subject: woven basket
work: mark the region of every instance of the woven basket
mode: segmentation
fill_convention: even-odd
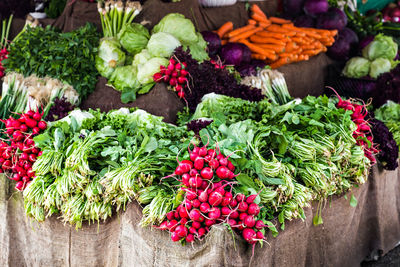
[[[226,6],[233,5],[238,1],[236,0],[199,0],[199,2],[202,6],[207,7],[211,7]]]

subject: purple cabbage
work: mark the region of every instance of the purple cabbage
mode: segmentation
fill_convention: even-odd
[[[360,51],[364,48],[370,43],[374,40],[375,36],[371,35],[367,36],[363,39],[360,41],[359,45],[359,49]]]
[[[257,75],[257,69],[261,69],[265,67],[266,65],[267,64],[263,61],[259,60],[252,60],[250,63],[242,65],[236,68],[236,69],[240,74],[242,77],[249,76],[253,76]]]
[[[294,25],[298,27],[302,27],[313,28],[315,27],[315,19],[311,16],[307,15],[303,15],[298,17],[294,20]]]
[[[305,0],[283,0],[283,6],[284,14],[290,17],[296,17],[301,14],[302,14]]]
[[[328,56],[335,60],[342,61],[348,60],[357,50],[358,44],[358,37],[356,33],[350,29],[348,28],[344,28],[343,30],[339,31],[338,35],[335,38],[335,42],[332,46],[328,48],[328,53],[327,51]]]
[[[316,16],[319,14],[327,12],[329,8],[329,5],[327,0],[306,0],[304,7],[304,9],[305,13],[312,16]]]
[[[331,7],[327,12],[319,14],[317,18],[316,25],[317,28],[328,29],[333,29],[342,30],[347,24],[347,17],[345,13],[341,10],[339,8]]]
[[[240,43],[228,43],[222,47],[220,55],[225,64],[230,65],[239,66],[246,63],[249,63],[251,59],[251,52],[249,48],[245,45]]]
[[[221,40],[219,36],[215,33],[211,31],[203,31],[201,33],[204,39],[208,44],[207,46],[208,48],[208,52],[210,56],[215,56],[219,51],[221,47]]]

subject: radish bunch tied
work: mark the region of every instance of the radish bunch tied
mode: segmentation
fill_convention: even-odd
[[[167,67],[160,65],[160,72],[153,74],[153,80],[158,83],[159,82],[164,82],[170,85],[173,91],[176,91],[180,98],[184,98],[185,96],[184,88],[186,88],[188,83],[187,77],[189,73],[186,69],[187,65],[185,62],[178,62],[173,58],[171,58]]]
[[[26,187],[35,176],[35,172],[32,170],[32,166],[36,160],[42,153],[39,148],[36,147],[33,138],[47,128],[47,124],[42,118],[43,114],[38,111],[31,110],[24,114],[20,114],[18,119],[11,117],[6,120],[1,120],[5,125],[5,134],[10,139],[0,142],[0,173],[6,173],[8,178],[17,182],[15,188],[20,191],[24,190]]]
[[[195,146],[191,152],[189,148],[190,160],[184,160],[178,164],[174,174],[180,177],[181,189],[184,193],[184,199],[175,210],[171,211],[166,214],[166,220],[161,223],[157,228],[162,230],[166,230],[170,232],[172,241],[185,241],[189,243],[193,242],[197,239],[201,240],[209,231],[211,226],[218,224],[224,224],[241,233],[244,239],[250,244],[254,244],[258,241],[264,241],[265,226],[263,221],[259,219],[260,215],[260,206],[254,202],[257,195],[246,196],[241,193],[234,195],[233,190],[233,186],[236,175],[234,174],[235,168],[230,159],[214,149],[207,149],[207,145],[202,147]]]
[[[357,125],[357,129],[353,132],[353,136],[355,139],[358,145],[362,147],[365,155],[370,161],[372,165],[376,163],[375,153],[376,155],[379,151],[374,143],[370,125],[366,119],[368,112],[365,105],[356,104],[355,101],[351,99],[347,100],[344,100],[335,92],[339,100],[335,107],[340,108],[347,110],[349,110],[352,112],[351,117],[353,122]]]

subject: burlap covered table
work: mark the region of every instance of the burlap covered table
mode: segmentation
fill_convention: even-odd
[[[287,223],[286,228],[275,238],[268,235],[268,243],[261,248],[257,245],[252,258],[252,247],[247,245],[239,238],[234,239],[223,227],[214,227],[204,240],[184,247],[171,241],[168,234],[152,228],[140,228],[139,223],[141,216],[141,208],[134,202],[127,206],[127,210],[100,224],[85,225],[79,231],[65,225],[54,216],[39,224],[27,218],[24,213],[22,196],[13,190],[13,184],[5,179],[0,179],[0,266],[156,266],[249,266],[251,257],[253,266],[359,266],[360,262],[374,251],[384,253],[393,248],[400,239],[400,183],[398,179],[398,171],[383,171],[375,167],[367,183],[352,191],[359,202],[354,209],[344,197],[333,197],[325,206],[322,213],[324,224],[313,227],[312,220],[316,208],[316,204],[306,210],[306,221],[297,220]]]

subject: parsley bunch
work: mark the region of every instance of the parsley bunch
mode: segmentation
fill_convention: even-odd
[[[98,73],[95,67],[95,58],[99,41],[99,35],[95,27],[88,23],[87,25],[71,32],[65,33],[61,33],[56,29],[49,26],[45,28],[38,27],[32,28],[28,27],[10,46],[8,59],[3,60],[3,64],[8,71],[14,71],[27,76],[34,74],[40,77],[49,76],[60,80],[73,86],[80,96],[83,99],[94,90],[97,80]]]

